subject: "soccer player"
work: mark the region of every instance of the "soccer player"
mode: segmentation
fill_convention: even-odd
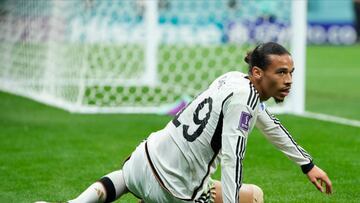
[[[229,72],[219,77],[204,91],[200,94],[186,107],[181,111],[161,130],[153,133],[143,142],[136,149],[125,163],[122,169],[108,174],[92,185],[76,198],[68,202],[74,203],[95,202],[112,202],[129,191],[145,203],[210,202],[220,203],[239,202],[244,203],[263,202],[263,193],[260,187],[252,184],[242,184],[243,170],[242,166],[249,134],[255,125],[261,130],[268,140],[300,167],[317,189],[328,194],[332,193],[332,185],[326,173],[314,164],[311,157],[303,148],[299,146],[281,123],[266,108],[264,102],[270,98],[274,98],[276,102],[282,102],[289,93],[291,87],[294,68],[292,57],[286,49],[277,43],[270,42],[259,45],[244,58],[249,65],[248,75],[240,72]],[[210,179],[211,175],[219,164],[221,165],[221,181]]]

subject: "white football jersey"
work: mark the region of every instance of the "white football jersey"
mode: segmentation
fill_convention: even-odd
[[[146,155],[154,174],[162,187],[178,198],[186,200],[194,200],[200,195],[211,174],[216,170],[217,165],[221,162],[221,178],[224,203],[231,202],[238,202],[239,196],[238,192],[242,182],[242,161],[244,157],[248,135],[256,124],[273,144],[295,162],[300,165],[305,165],[311,163],[311,157],[295,142],[287,131],[276,118],[269,114],[261,102],[257,91],[246,75],[240,72],[229,72],[216,79],[205,91],[200,94],[171,121],[167,125],[164,129],[151,134],[147,140],[146,147]]]

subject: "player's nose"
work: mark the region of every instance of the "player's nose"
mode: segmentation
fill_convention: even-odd
[[[292,83],[292,76],[289,72],[288,75],[287,73],[284,79],[284,81],[285,85],[290,86]]]

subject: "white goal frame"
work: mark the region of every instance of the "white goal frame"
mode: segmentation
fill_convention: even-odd
[[[3,76],[0,70],[0,90],[27,97],[43,103],[73,112],[80,113],[163,113],[175,103],[162,106],[109,106],[83,105],[86,89],[85,84],[94,83],[105,86],[111,84],[132,85],[145,85],[151,87],[155,87],[159,85],[158,65],[158,51],[160,43],[160,35],[161,31],[158,24],[159,13],[158,8],[159,0],[145,0],[144,3],[144,18],[145,26],[144,31],[145,35],[144,52],[144,61],[143,74],[135,80],[131,79],[115,80],[109,79],[108,81],[94,80],[86,81],[85,70],[89,64],[85,60],[81,63],[79,80],[57,81],[52,74],[58,68],[54,62],[56,59],[57,55],[49,51],[47,54],[47,60],[44,61],[47,67],[42,81],[30,81],[31,84],[40,83],[45,86],[42,91],[34,93],[25,88],[17,88],[25,86],[30,82],[20,78],[19,82],[5,76],[7,71],[3,71]],[[295,71],[293,75],[293,84],[291,92],[288,97],[282,105],[270,105],[269,107],[273,113],[280,113],[305,114],[305,74],[307,19],[307,0],[296,0],[291,2],[291,32],[290,51],[293,57],[295,66]],[[76,97],[71,101],[59,98],[56,94],[54,85],[61,83],[72,84],[78,86],[78,92]],[[52,0],[57,7],[51,10],[55,16],[61,16],[61,10],[62,0]],[[5,65],[4,69],[10,69],[6,64],[9,57],[7,53],[2,56]],[[58,26],[62,26],[58,18],[48,20]],[[49,36],[56,37],[56,31],[50,31]],[[52,42],[48,42],[47,46],[54,48]],[[167,91],[172,91],[170,87]]]

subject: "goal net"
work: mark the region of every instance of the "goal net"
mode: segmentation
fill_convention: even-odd
[[[302,113],[304,106],[303,88],[304,84],[303,74],[305,37],[305,12],[306,1],[230,0],[83,0],[1,0],[0,8],[0,89],[74,112],[91,113],[106,112],[137,113],[163,113],[168,111],[178,103],[186,101],[203,90],[217,77],[226,72],[236,70],[246,72],[247,68],[243,60],[245,53],[260,42],[275,41],[290,49],[293,54],[296,66],[294,90],[285,105],[279,106],[270,105],[277,112],[291,112]]]

